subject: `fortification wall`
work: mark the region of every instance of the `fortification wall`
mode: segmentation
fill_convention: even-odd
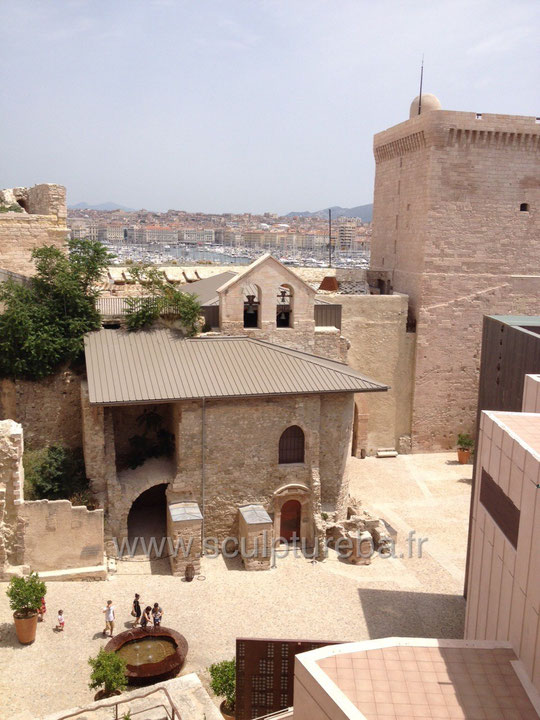
[[[82,429],[80,391],[81,377],[70,370],[64,370],[39,381],[16,380],[0,379],[0,419],[12,418],[23,425],[26,444],[33,449],[52,444],[61,444],[71,448],[82,447]]]
[[[32,250],[46,244],[65,249],[68,233],[66,222],[67,214],[65,188],[59,185],[44,184],[29,188],[16,188],[15,197],[24,209],[20,212],[0,212],[0,268],[25,275],[31,275],[36,271],[31,256]]]
[[[405,295],[395,294],[391,295],[338,295],[328,296],[328,300],[342,304],[342,329],[350,344],[347,359],[348,365],[380,382],[390,385],[388,392],[357,394],[356,400],[360,421],[364,420],[364,428],[357,428],[356,455],[363,449],[369,455],[373,455],[381,447],[399,447],[399,437],[411,435],[412,383],[414,368],[415,333],[406,333],[408,299]]]

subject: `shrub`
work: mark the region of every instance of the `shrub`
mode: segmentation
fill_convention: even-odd
[[[17,616],[22,618],[32,616],[41,606],[41,600],[46,594],[46,586],[44,582],[40,580],[38,574],[35,572],[26,577],[13,577],[10,581],[6,593],[9,599],[9,603],[11,608]]]
[[[23,378],[38,380],[53,373],[61,362],[74,361],[82,355],[84,333],[101,328],[101,317],[95,306],[97,291],[94,287],[112,257],[98,241],[78,240],[69,240],[69,256],[54,246],[45,246],[33,250],[32,254],[36,267],[36,274],[25,284],[17,284],[11,279],[0,285],[0,377]]]
[[[197,332],[201,308],[195,296],[179,291],[166,281],[164,273],[156,268],[140,264],[130,267],[130,274],[134,281],[139,284],[144,296],[126,298],[126,324],[129,331],[135,331],[149,327],[161,316],[171,316],[180,320],[186,335],[192,336]]]
[[[166,456],[171,456],[174,450],[174,435],[163,427],[164,421],[163,417],[153,409],[143,411],[143,413],[137,417],[137,425],[143,428],[142,434],[137,434],[129,438],[130,450],[127,457],[127,463],[132,470],[143,464],[148,458]]]
[[[23,464],[25,472],[25,489],[33,499],[46,499],[50,500],[80,498],[81,495],[89,492],[89,483],[85,474],[83,455],[81,449],[71,450],[62,446],[52,446],[25,452],[23,456]]]
[[[474,442],[472,438],[469,434],[465,433],[466,434],[458,434],[457,445],[458,449],[463,450],[471,450],[474,446]]]
[[[118,690],[122,690],[127,686],[126,669],[127,662],[114,652],[107,652],[102,647],[95,658],[89,657],[88,662],[92,669],[89,686],[90,689],[102,689],[105,694],[109,695],[114,693]]]
[[[235,682],[236,678],[235,659],[229,661],[225,660],[218,663],[213,664],[208,668],[211,678],[210,686],[215,695],[225,698],[225,711],[234,712],[235,706]]]

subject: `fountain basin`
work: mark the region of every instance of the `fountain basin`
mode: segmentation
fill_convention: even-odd
[[[167,627],[154,627],[149,629],[135,628],[121,633],[111,639],[104,648],[108,652],[116,652],[127,661],[126,676],[130,684],[149,684],[166,680],[176,676],[183,666],[187,656],[188,644],[185,638],[179,633]]]

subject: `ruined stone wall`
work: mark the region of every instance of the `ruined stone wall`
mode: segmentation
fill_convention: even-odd
[[[73,449],[82,446],[82,435],[80,397],[80,389],[81,377],[71,370],[62,370],[40,381],[15,380],[0,379],[0,419],[12,418],[23,425],[26,445],[31,448],[38,448],[52,444],[61,444]]]
[[[66,221],[67,213],[64,186],[44,184],[29,188],[16,188],[25,208],[24,212],[14,212],[0,213],[0,268],[30,276],[35,270],[31,255],[32,250],[45,244],[65,248],[68,235]]]
[[[39,500],[23,502],[19,507],[19,516],[24,523],[24,547],[23,564],[33,570],[44,571],[97,566],[103,564],[104,548],[103,521],[103,510],[90,511],[85,507],[74,507],[69,500]]]
[[[343,304],[342,329],[350,344],[347,361],[350,366],[379,382],[388,384],[390,388],[387,392],[357,394],[356,401],[361,415],[365,415],[365,429],[359,432],[356,453],[358,457],[363,448],[369,456],[375,454],[378,448],[390,447],[398,449],[400,436],[411,435],[412,387],[414,364],[415,333],[406,333],[407,307],[407,297],[399,294],[389,295],[330,295],[327,300]]]
[[[68,500],[50,501],[46,500],[24,501],[24,473],[22,462],[24,445],[22,425],[11,420],[2,420],[0,424],[0,487],[2,491],[0,499],[1,507],[0,516],[0,555],[4,555],[5,562],[12,566],[21,565],[31,570],[46,571],[101,565],[103,561],[103,511],[88,511],[86,507],[74,507]]]
[[[536,240],[540,233],[540,173],[538,161],[540,127],[533,118],[440,111],[427,112],[375,136],[374,150],[377,163],[372,246],[372,268],[392,268],[394,290],[410,294],[411,308],[417,322],[417,344],[412,426],[413,448],[438,450],[454,447],[457,434],[474,428],[482,318],[484,314],[538,313],[540,309],[540,246]]]
[[[238,399],[233,402],[212,400],[205,403],[205,441],[204,464],[205,493],[204,504],[202,498],[202,403],[183,402],[177,438],[179,466],[170,494],[179,500],[194,500],[204,511],[205,535],[223,538],[237,533],[237,509],[240,504],[260,503],[272,514],[274,493],[282,486],[291,483],[300,483],[319,492],[312,483],[320,481],[322,492],[327,502],[337,502],[343,491],[343,469],[349,452],[353,397],[350,393],[323,396],[291,396],[263,399]],[[279,439],[285,428],[298,424],[305,432],[305,462],[301,464],[279,464]]]

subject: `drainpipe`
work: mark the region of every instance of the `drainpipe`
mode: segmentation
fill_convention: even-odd
[[[202,445],[201,448],[201,512],[202,516],[201,529],[201,548],[205,535],[205,438],[206,434],[205,421],[205,399],[203,396],[202,403],[202,417],[201,440]]]

